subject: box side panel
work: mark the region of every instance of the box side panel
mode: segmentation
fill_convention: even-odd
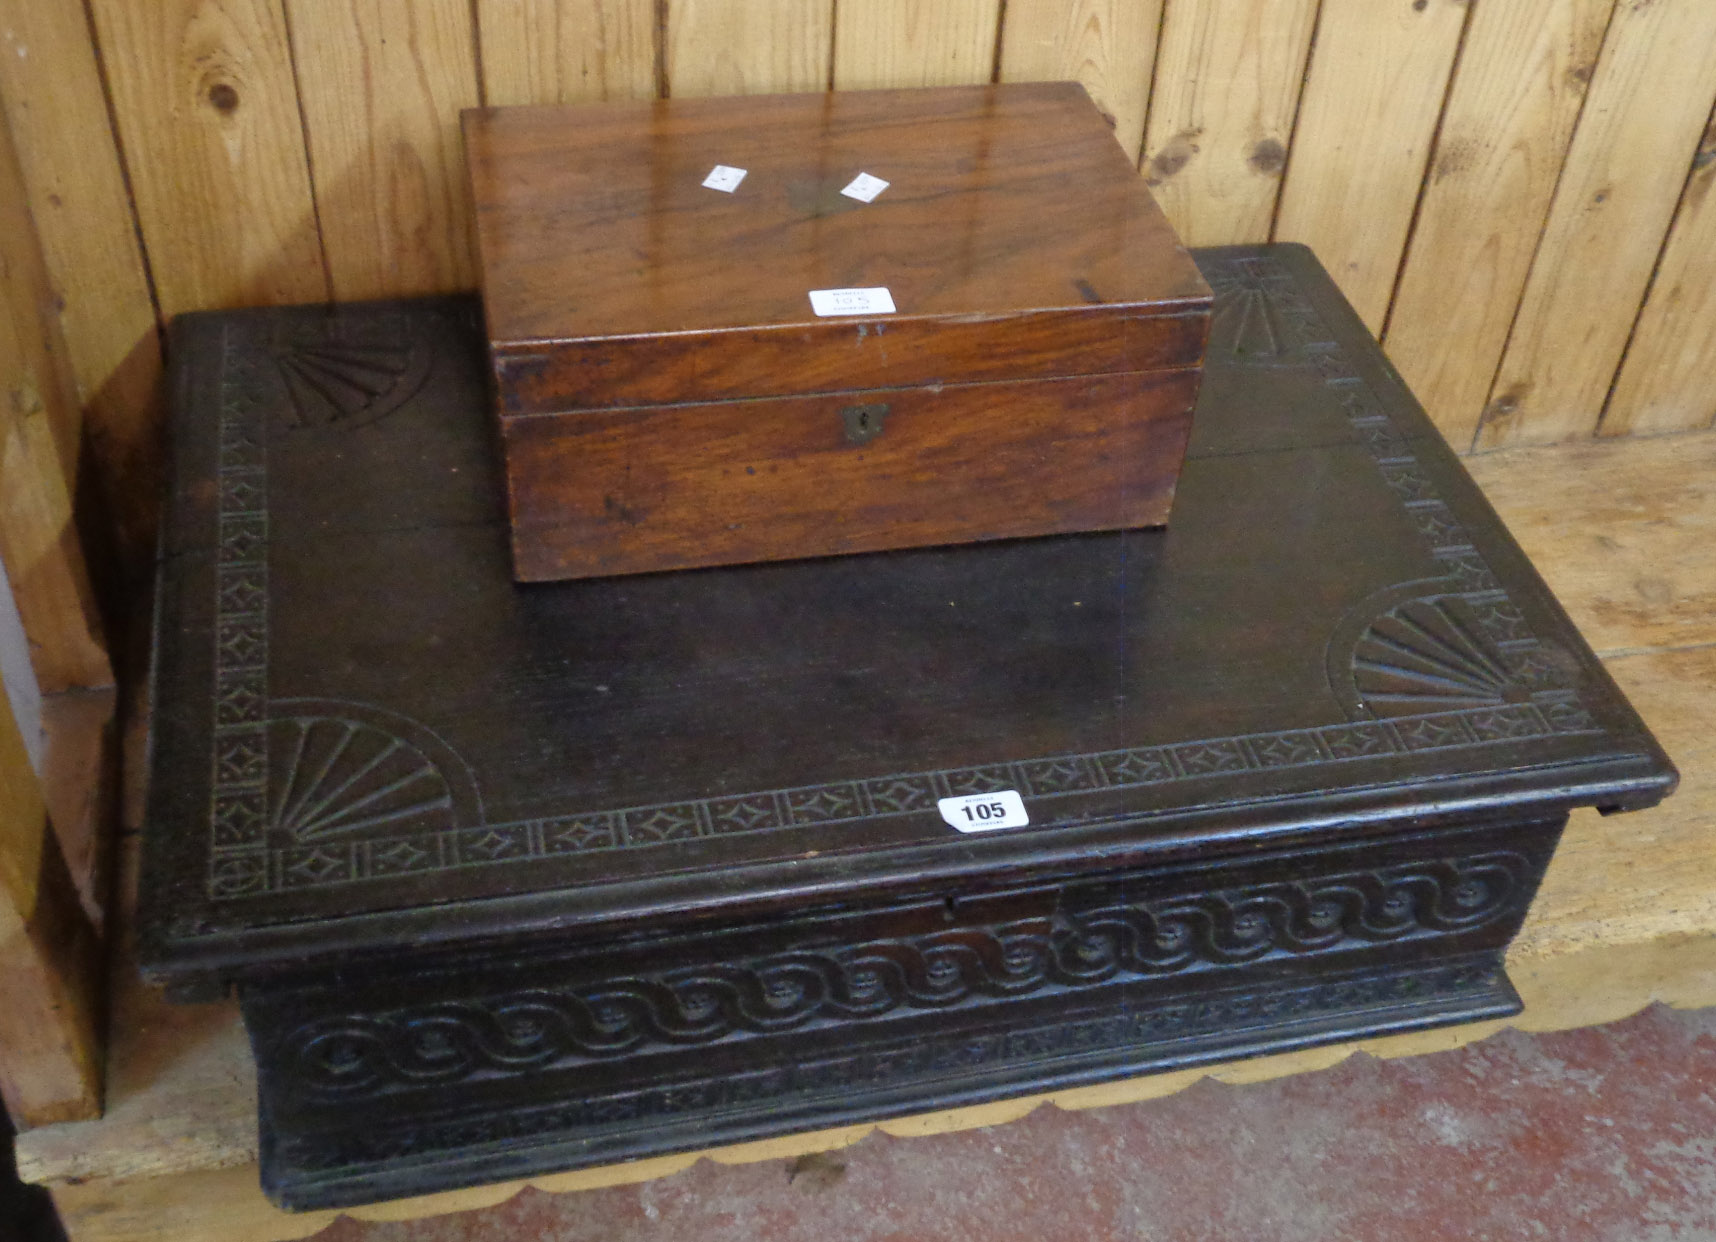
[[[516,575],[526,581],[634,573],[1165,523],[1187,443],[1200,371],[1188,370],[1020,383],[839,394],[811,398],[669,406],[651,410],[594,411],[506,420],[503,425],[513,509]]]

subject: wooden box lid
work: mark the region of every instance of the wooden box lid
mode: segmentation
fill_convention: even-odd
[[[1075,82],[469,110],[463,119],[489,334],[502,414],[1196,365],[1201,355],[1210,291],[1082,87]],[[888,289],[895,312],[819,318],[812,308],[812,290]],[[870,203],[841,193],[861,173],[889,183]],[[746,170],[732,193],[702,184],[717,164]]]

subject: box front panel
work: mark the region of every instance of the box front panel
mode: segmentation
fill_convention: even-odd
[[[1566,817],[1462,827],[1044,885],[935,896],[867,910],[815,909],[766,924],[630,937],[579,949],[539,942],[393,968],[385,978],[262,980],[242,992],[260,1069],[265,1184],[289,1205],[314,1207],[718,1144],[1372,1034],[1517,1012],[1500,957],[1526,912]]]
[[[844,317],[817,323],[747,327],[715,332],[681,332],[493,345],[495,392],[503,416],[585,409],[803,395],[867,388],[1025,380],[1201,367],[1209,330],[1208,304],[1188,301],[1165,310],[1127,305],[1097,305],[1022,313],[978,313],[956,317]]]
[[[698,404],[614,412],[590,411],[507,420],[503,425],[509,480],[516,576],[523,581],[598,576],[1160,524],[1166,521],[1189,434],[1200,372],[1186,370],[1018,383],[845,393],[798,399]]]

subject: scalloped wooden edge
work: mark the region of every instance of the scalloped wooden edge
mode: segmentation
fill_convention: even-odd
[[[671,1175],[705,1158],[728,1165],[777,1160],[852,1146],[874,1131],[905,1138],[1007,1124],[1046,1104],[1072,1110],[1132,1103],[1173,1094],[1205,1078],[1236,1085],[1328,1068],[1357,1053],[1388,1059],[1451,1050],[1510,1028],[1526,1031],[1560,1030],[1619,1020],[1659,1001],[1680,1009],[1716,1005],[1716,935],[1669,935],[1642,942],[1599,946],[1549,957],[1516,952],[1508,970],[1527,1007],[1515,1018],[1358,1041],[962,1108],[573,1172],[548,1175],[346,1209],[293,1214],[277,1210],[261,1193],[255,1164],[124,1181],[104,1179],[50,1188],[72,1240],[80,1242],[287,1242],[318,1232],[343,1214],[365,1221],[401,1221],[486,1208],[509,1200],[526,1188],[556,1194],[640,1182]]]

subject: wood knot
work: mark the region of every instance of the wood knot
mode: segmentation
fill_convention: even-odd
[[[1475,143],[1464,139],[1452,139],[1439,151],[1434,162],[1432,175],[1435,182],[1468,171],[1476,161],[1478,151]]]
[[[1248,157],[1248,163],[1256,171],[1268,176],[1279,175],[1286,163],[1286,149],[1277,139],[1270,137],[1259,141],[1254,147]]]
[[[1518,412],[1522,401],[1526,394],[1526,389],[1522,386],[1515,386],[1497,396],[1486,408],[1481,421],[1486,424],[1497,423],[1504,423]]]
[[[24,379],[10,390],[9,397],[14,414],[20,417],[27,417],[44,411],[44,405],[38,390],[30,380]]]
[[[238,109],[240,101],[239,95],[235,87],[225,82],[217,82],[209,87],[206,96],[210,105],[223,115],[229,115]]]
[[[1163,183],[1179,172],[1201,150],[1195,140],[1204,133],[1201,127],[1179,131],[1149,162],[1147,184],[1156,185]]]

